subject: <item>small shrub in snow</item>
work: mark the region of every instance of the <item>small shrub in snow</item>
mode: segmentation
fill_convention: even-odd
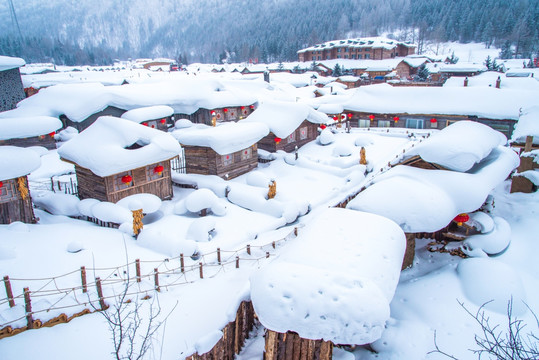
[[[326,129],[322,130],[319,136],[318,137],[318,142],[323,146],[331,144],[335,141],[335,136],[327,127]]]
[[[195,213],[197,213],[205,209],[211,208],[219,199],[211,190],[207,189],[200,189],[195,191],[188,195],[185,199],[185,206],[188,211]]]
[[[66,250],[70,253],[75,253],[79,252],[84,249],[83,244],[79,241],[76,240],[71,242],[67,245],[67,249]]]

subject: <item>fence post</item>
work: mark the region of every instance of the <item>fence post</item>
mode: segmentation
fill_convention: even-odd
[[[29,329],[33,329],[34,322],[32,314],[32,309],[31,304],[30,293],[29,288],[25,287],[27,288],[23,288],[24,294],[25,304],[25,308],[27,323],[27,328]]]
[[[81,266],[81,275],[82,287],[82,291],[83,293],[87,293],[87,284],[86,271],[85,266]]]
[[[298,229],[296,226],[294,229],[294,234],[297,238],[298,234]]]
[[[140,259],[136,259],[135,263],[136,267],[136,276],[137,282],[141,282],[141,274],[140,263]]]
[[[248,245],[246,246],[247,252],[248,253],[246,254],[251,255],[251,249],[250,245]]]
[[[199,268],[200,278],[203,279],[203,264],[201,261],[199,264]]]
[[[4,278],[3,278],[5,286],[8,299],[9,303],[9,305],[11,308],[15,306],[12,290],[9,278],[9,276],[4,276]]]
[[[236,268],[239,268],[239,260],[240,260],[239,256],[236,256]]]
[[[99,299],[99,303],[101,308],[101,310],[106,310],[107,307],[104,301],[102,287],[100,276],[96,278],[96,283],[97,291]]]
[[[276,243],[277,242],[273,241],[272,244],[273,249],[277,248],[276,247]]]
[[[266,258],[269,258],[270,257],[270,253],[268,252],[266,252]]]
[[[183,274],[185,270],[184,261],[184,256],[182,252],[180,255],[180,265],[181,271]]]
[[[154,270],[154,275],[155,287],[156,291],[160,292],[158,269],[156,267]]]
[[[219,265],[221,265],[221,255],[220,248],[217,248],[217,260]]]
[[[53,177],[50,178],[51,182],[51,191],[55,192],[54,183]]]

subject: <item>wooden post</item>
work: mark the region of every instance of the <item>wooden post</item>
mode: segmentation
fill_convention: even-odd
[[[102,287],[101,281],[100,277],[97,277],[96,280],[96,286],[99,299],[99,303],[101,308],[101,310],[106,310],[107,307],[104,301]]]
[[[25,308],[27,323],[27,328],[29,329],[33,329],[34,322],[32,314],[32,309],[31,304],[30,293],[29,288],[25,287],[27,288],[23,288],[24,294],[25,304]]]
[[[14,297],[13,299],[13,294],[9,278],[9,276],[4,276],[4,278],[3,278],[6,290],[6,292],[8,299],[9,305],[11,308],[15,306]]]
[[[251,255],[251,249],[249,243],[246,248],[247,250],[247,254],[250,255]]]
[[[294,229],[294,234],[297,238],[298,234],[298,229],[296,226]]]
[[[268,252],[266,252],[266,258],[269,258],[270,257],[270,253]]]
[[[199,270],[200,278],[203,279],[203,264],[201,261],[199,264]]]
[[[184,256],[182,252],[180,255],[180,268],[182,273],[184,273],[185,269],[184,262]]]
[[[81,275],[82,287],[82,291],[83,293],[87,293],[87,284],[86,271],[85,266],[82,266],[81,269]]]
[[[277,248],[276,247],[276,243],[277,242],[273,241],[272,244],[273,249]]]
[[[140,263],[140,259],[136,259],[135,263],[136,269],[136,278],[137,282],[141,282],[141,272]]]
[[[239,256],[236,256],[236,268],[239,268],[239,260],[240,260]]]
[[[527,136],[526,139],[525,143],[524,152],[530,152],[532,150],[533,142],[533,136]]]
[[[160,292],[159,279],[159,273],[157,268],[154,268],[154,277],[155,287],[156,291]]]
[[[220,248],[217,248],[217,259],[219,266],[221,263],[221,255]]]

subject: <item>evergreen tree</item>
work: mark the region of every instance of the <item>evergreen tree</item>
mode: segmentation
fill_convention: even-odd
[[[491,66],[492,67],[492,71],[498,71],[496,72],[500,71],[500,65],[498,65],[496,60],[495,58]]]
[[[335,78],[336,77],[342,76],[342,73],[340,65],[337,63],[334,68],[332,74]]]
[[[502,47],[500,54],[500,58],[503,59],[509,59],[513,57],[513,52],[511,48],[511,42],[507,40],[508,41],[505,41]]]
[[[490,55],[488,55],[484,63],[484,64],[489,71],[492,70],[493,70],[492,65],[492,61]]]
[[[427,68],[425,63],[424,62],[418,69],[417,77],[419,81],[426,81],[428,78],[430,74],[429,70]]]
[[[448,60],[449,63],[452,64],[456,64],[459,60],[460,59],[456,56],[455,55],[453,51],[452,54],[450,58]]]

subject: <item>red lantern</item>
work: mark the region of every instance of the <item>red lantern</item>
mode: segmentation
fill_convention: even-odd
[[[164,118],[160,120],[161,125],[162,124],[165,124],[166,123],[166,119]]]
[[[347,120],[346,119],[346,114],[341,114],[341,121]]]
[[[375,118],[375,116],[373,115],[369,115],[369,118],[372,122]]]
[[[213,109],[211,112],[211,116],[215,116],[216,114],[216,113]]]
[[[350,113],[348,115],[348,119],[352,119],[353,115],[354,114]]]
[[[0,181],[0,188],[3,187],[3,183],[4,182]]]
[[[336,121],[338,120],[338,116],[334,115],[336,116],[333,116],[333,120]]]
[[[452,220],[457,223],[458,226],[460,226],[464,223],[468,221],[469,221],[470,218],[468,214],[464,213],[462,213],[458,215]]]
[[[397,122],[401,119],[397,116],[396,116],[392,118],[394,119],[393,120],[396,122]]]
[[[164,170],[164,167],[160,165],[156,166],[154,169],[154,173],[158,173],[156,174],[161,175]]]
[[[148,126],[148,123],[147,122],[143,122],[142,125],[144,126]]]
[[[244,110],[245,108],[245,106],[241,106],[241,110]]]
[[[321,124],[320,127],[322,130],[326,129],[326,125],[325,124]]]
[[[250,105],[250,109],[253,110],[254,110],[255,106],[254,105]]]
[[[226,113],[228,112],[228,108],[224,108],[223,110],[225,114]]]
[[[282,139],[278,137],[275,137],[274,140],[276,144],[279,144],[280,143]]]
[[[50,135],[49,136],[52,138],[54,137],[55,133],[56,132],[52,132],[48,134]]]
[[[430,121],[432,123],[436,123],[437,121],[437,119],[433,118],[431,118]]]
[[[124,175],[121,179],[122,183],[126,184],[130,184],[132,181],[132,177],[129,175]]]

